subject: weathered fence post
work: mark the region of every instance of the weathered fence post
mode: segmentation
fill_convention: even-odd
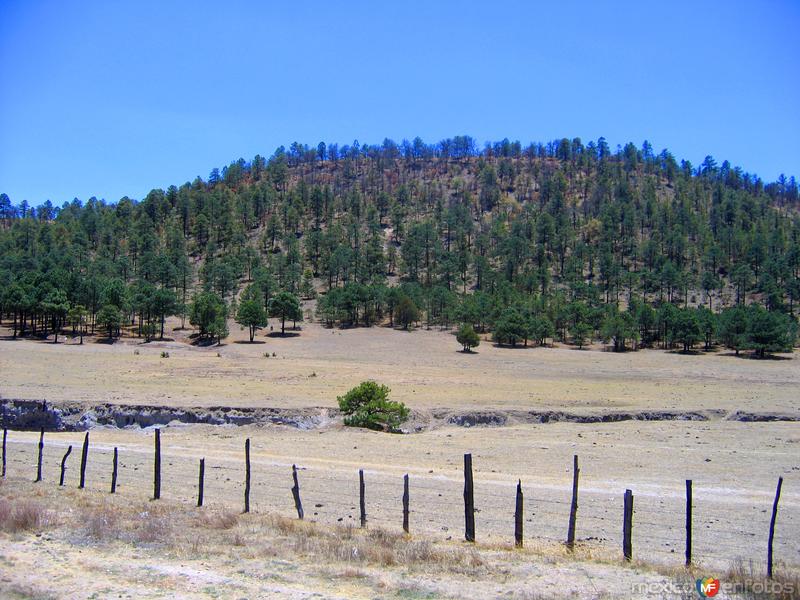
[[[89,433],[87,430],[83,444],[82,451],[80,469],[80,481],[79,488],[83,489],[85,486],[85,473],[87,464],[89,444]]]
[[[7,429],[5,428],[3,429],[2,450],[2,477],[5,478],[6,474],[6,449],[7,433]]]
[[[772,512],[769,531],[768,546],[767,573],[769,578],[773,578],[773,547],[774,533],[777,515],[778,505],[780,497],[783,479],[783,478],[779,476]]]
[[[110,493],[113,494],[116,492],[117,481],[118,471],[118,448],[114,446],[113,457],[113,464],[112,473],[111,488]]]
[[[72,449],[72,445],[70,445],[67,450],[62,459],[61,464],[60,479],[59,486],[63,486],[65,477],[65,467],[67,459],[71,453]]]
[[[475,520],[474,497],[474,490],[472,466],[472,458],[471,454],[464,454],[464,475],[465,481],[463,494],[465,506],[465,540],[471,542],[475,542]]]
[[[154,483],[153,500],[157,500],[160,499],[161,493],[161,451],[160,428],[155,428],[154,449],[155,454],[154,459]]]
[[[366,512],[365,497],[365,486],[364,475],[363,470],[359,469],[359,489],[360,511],[360,524],[362,528],[366,526],[367,518]]]
[[[404,490],[402,498],[403,510],[403,528],[404,532],[409,533],[409,478],[408,474],[404,474]]]
[[[574,454],[573,477],[572,496],[569,520],[568,532],[566,544],[567,549],[571,552],[574,548],[578,502],[578,489],[579,475],[578,456]]]
[[[293,495],[295,505],[299,519],[303,521],[304,513],[301,501],[299,484],[296,465],[293,464],[292,468],[293,474],[293,480],[294,484],[291,491]]]
[[[692,559],[692,480],[686,480],[686,520],[685,524],[686,536],[685,561],[685,566],[690,566]]]
[[[38,445],[37,475],[36,482],[42,481],[42,462],[43,458],[44,438],[44,428],[41,428],[40,437]]]
[[[627,489],[624,495],[624,508],[623,531],[623,554],[626,561],[632,561],[632,532],[633,510],[633,495],[631,490]]]
[[[204,458],[201,458],[199,464],[198,492],[198,497],[197,504],[198,508],[203,506],[204,484]]]
[[[248,437],[245,441],[245,466],[246,470],[245,477],[244,506],[244,513],[249,513],[250,509],[250,491],[251,483],[250,450],[250,440]]]
[[[523,547],[523,521],[524,503],[523,494],[521,486],[521,480],[518,480],[518,484],[516,490],[515,515],[515,530],[514,534],[516,547]]]

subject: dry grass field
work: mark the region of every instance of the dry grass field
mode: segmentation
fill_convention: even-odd
[[[186,332],[173,332],[177,341],[143,344],[132,338],[112,345],[97,342],[52,344],[45,342],[0,340],[0,393],[2,397],[183,406],[336,407],[335,398],[366,378],[374,379],[392,387],[392,397],[420,410],[436,408],[471,409],[549,409],[582,412],[649,409],[668,410],[720,409],[725,411],[786,412],[799,415],[800,360],[755,360],[733,357],[727,352],[693,355],[653,351],[619,354],[594,349],[583,351],[570,348],[500,348],[485,340],[474,354],[462,354],[453,334],[420,329],[411,333],[384,328],[332,330],[308,323],[297,337],[258,337],[256,345],[247,343],[247,334],[231,321],[232,337],[221,347],[198,348],[187,344]],[[162,351],[169,351],[170,359],[159,358]]]
[[[10,432],[8,476],[0,495],[5,500],[34,497],[53,521],[36,529],[41,535],[2,532],[0,592],[17,597],[107,597],[129,588],[133,597],[324,597],[469,598],[634,597],[632,583],[682,581],[684,479],[694,480],[696,574],[721,573],[752,560],[755,572],[762,570],[776,478],[784,478],[775,545],[781,572],[795,576],[800,566],[800,426],[796,421],[746,422],[725,418],[739,411],[767,415],[800,416],[800,361],[735,358],[722,351],[692,356],[653,350],[617,355],[596,347],[584,352],[567,348],[502,349],[485,340],[474,355],[463,354],[451,334],[439,331],[331,330],[307,323],[297,337],[259,337],[260,344],[243,343],[247,334],[232,326],[233,337],[221,347],[193,347],[183,332],[174,332],[176,340],[143,344],[130,339],[110,345],[87,340],[84,345],[0,339],[1,398],[192,407],[336,408],[336,396],[368,377],[390,385],[393,397],[423,415],[432,411],[557,410],[578,414],[604,414],[617,411],[712,411],[707,421],[625,421],[613,423],[527,423],[511,421],[504,427],[460,427],[438,424],[414,435],[394,435],[344,428],[337,419],[310,431],[278,425],[220,426],[174,424],[162,428],[164,462],[162,502],[147,503],[152,490],[152,429],[93,428],[86,490],[76,490],[81,432],[46,434],[44,483],[34,485],[37,432]],[[194,508],[198,458],[206,457],[206,499],[210,515],[239,513],[242,507],[244,438],[252,439],[253,515],[231,517],[230,527],[206,522],[214,518]],[[371,545],[357,530],[358,469],[365,469],[370,530],[402,558],[351,557],[353,549]],[[475,550],[459,541],[463,538],[462,455],[474,454],[478,542]],[[573,558],[564,549],[574,453],[582,461],[577,553]],[[635,495],[634,569],[620,563],[622,495],[629,488]],[[526,495],[526,551],[512,551],[514,487],[521,478]],[[165,539],[139,540],[133,533],[136,516],[152,510],[172,522]],[[121,511],[109,532],[93,537],[80,511]],[[308,525],[297,525],[290,493],[292,463],[298,466]],[[400,498],[404,473],[411,475],[411,540],[402,537]],[[119,494],[108,497],[112,448],[120,452]],[[57,488],[59,462],[68,444],[73,446],[65,488]],[[75,560],[95,579],[82,588],[80,575],[66,568]],[[330,540],[357,538],[345,551]],[[60,561],[42,568],[53,555]]]

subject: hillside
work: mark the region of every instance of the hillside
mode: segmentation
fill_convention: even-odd
[[[617,350],[650,346],[691,348],[720,342],[736,350],[752,350],[759,355],[790,348],[796,339],[795,305],[800,294],[800,223],[795,177],[770,184],[708,156],[698,168],[663,151],[657,155],[648,143],[611,150],[603,139],[585,145],[578,139],[527,146],[505,140],[478,150],[470,137],[456,137],[431,146],[420,141],[366,145],[279,148],[270,158],[241,159],[185,185],[153,190],[140,202],[125,198],[111,204],[93,199],[33,209],[0,196],[0,310],[16,335],[52,335],[53,331],[86,331],[161,337],[166,316],[188,317],[203,339],[225,338],[228,315],[257,333],[269,316],[292,320],[314,318],[330,326],[464,325],[491,334],[500,344],[548,344],[552,339],[581,346],[595,338],[608,341]],[[296,298],[309,302],[304,315]]]

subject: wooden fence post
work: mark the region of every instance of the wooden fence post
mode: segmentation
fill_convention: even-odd
[[[70,445],[67,450],[62,459],[61,464],[60,479],[59,486],[63,486],[65,477],[65,467],[67,459],[71,453],[72,449],[72,445]]]
[[[685,526],[686,534],[685,563],[687,567],[691,565],[692,557],[692,480],[686,480],[686,521]]]
[[[362,528],[366,526],[367,518],[366,512],[365,497],[365,486],[364,475],[363,470],[359,469],[359,488],[360,510],[360,524]]]
[[[296,509],[298,514],[298,518],[302,521],[304,517],[304,513],[301,501],[299,484],[296,465],[293,464],[292,468],[293,474],[293,480],[294,484],[292,488],[292,492]]]
[[[6,449],[7,433],[7,429],[5,428],[3,429],[2,450],[2,477],[5,478],[6,476]]]
[[[571,552],[574,548],[578,502],[578,489],[579,475],[578,456],[574,455],[572,496],[569,520],[568,532],[566,544],[567,549]]]
[[[87,464],[89,444],[89,433],[87,430],[83,444],[82,451],[80,469],[80,481],[79,488],[83,489],[85,486],[85,473]]]
[[[404,474],[404,490],[402,498],[403,508],[403,529],[405,533],[409,533],[409,488],[409,478],[408,474]]]
[[[465,509],[465,540],[471,542],[475,542],[475,520],[474,497],[474,490],[472,466],[472,455],[468,453],[464,455],[464,475],[465,481],[463,494]]]
[[[44,428],[41,428],[40,437],[38,445],[37,475],[36,482],[42,482],[42,462],[43,458],[44,438]]]
[[[515,546],[519,548],[523,547],[523,523],[524,503],[523,494],[521,486],[521,480],[518,480],[518,484],[516,490],[515,515],[515,530],[514,534],[515,540]]]
[[[783,478],[779,476],[771,517],[768,542],[768,555],[767,562],[768,576],[771,580],[773,576],[773,547],[774,533],[777,515],[778,505],[780,497],[783,479]]]
[[[154,442],[155,445],[154,450],[155,454],[154,459],[154,483],[153,500],[157,500],[160,499],[161,493],[161,451],[160,428],[156,428]]]
[[[201,458],[199,464],[198,492],[198,497],[197,504],[198,508],[203,506],[204,484],[204,458]]]
[[[249,513],[250,509],[250,491],[251,483],[250,450],[250,440],[248,437],[245,442],[245,465],[246,469],[245,478],[244,505],[244,513]]]
[[[624,496],[624,508],[623,531],[623,553],[625,560],[630,562],[632,559],[632,539],[633,505],[633,495],[631,489],[626,489]]]
[[[113,464],[112,473],[111,488],[110,493],[113,494],[116,492],[118,471],[118,448],[114,446],[113,457]]]

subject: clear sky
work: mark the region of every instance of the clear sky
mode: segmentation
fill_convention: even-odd
[[[647,1],[413,2],[272,2],[0,0],[0,188],[16,203],[62,202],[94,196],[114,202],[124,195],[140,199],[152,188],[180,184],[241,157],[270,156],[278,145],[300,142],[376,143],[420,136],[428,142],[465,133],[482,142],[507,137],[527,142],[579,136],[586,142],[604,135],[611,146],[648,139],[657,152],[665,147],[696,165],[709,153],[772,182],[781,173],[800,174],[800,1]]]

